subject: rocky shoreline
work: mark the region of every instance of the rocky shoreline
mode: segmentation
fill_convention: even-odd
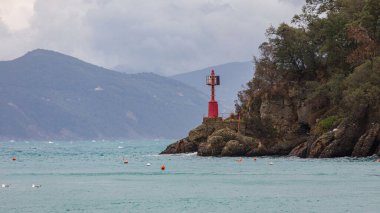
[[[318,137],[301,135],[297,138],[293,138],[293,141],[275,138],[269,139],[261,139],[244,135],[230,128],[208,128],[204,123],[189,132],[188,136],[168,146],[161,154],[173,154],[195,152],[200,156],[217,156],[221,157],[226,156],[266,156],[273,155],[286,156],[286,155],[304,158],[328,158],[349,156],[356,157],[364,157],[376,154],[380,156],[380,148],[379,144],[380,138],[380,124],[374,122],[363,134],[359,134],[358,125],[352,124],[342,124],[338,127]]]

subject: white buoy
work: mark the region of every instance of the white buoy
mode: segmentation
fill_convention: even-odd
[[[275,163],[271,162],[270,161],[269,165],[273,165]]]
[[[42,187],[42,185],[32,184],[32,188],[38,188]]]
[[[119,150],[120,149],[124,148],[122,146],[118,146]]]
[[[52,144],[55,142],[50,141],[47,143]]]
[[[6,188],[10,187],[10,184],[2,184],[1,186],[2,188]]]
[[[151,164],[149,163],[147,163],[146,166],[151,166]]]

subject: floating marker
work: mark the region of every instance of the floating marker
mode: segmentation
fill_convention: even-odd
[[[270,161],[269,165],[273,165],[275,163],[271,162]]]
[[[32,188],[38,188],[42,187],[42,185],[32,184]]]
[[[16,161],[16,156],[13,156],[12,159],[14,161]]]
[[[10,184],[2,184],[1,186],[2,188],[6,188],[10,187]]]
[[[147,163],[146,166],[151,166],[151,164],[149,163]]]
[[[253,157],[253,160],[256,161],[256,157]]]
[[[128,164],[128,160],[126,159],[124,159],[123,162],[124,164]]]
[[[161,167],[162,172],[163,171],[165,170],[165,166],[163,164]]]

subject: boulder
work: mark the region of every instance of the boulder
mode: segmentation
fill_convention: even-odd
[[[320,155],[319,157],[323,158],[342,157],[347,156],[351,156],[352,153],[355,145],[360,135],[360,130],[359,126],[355,123],[344,123],[343,125],[339,125],[337,133],[335,134],[334,139],[331,143],[327,145],[327,146]]]
[[[235,140],[229,140],[225,145],[222,151],[221,152],[221,156],[242,156],[246,155],[248,148],[248,147],[245,143]]]
[[[228,128],[224,128],[216,131],[211,134],[212,135],[208,137],[206,142],[200,144],[198,151],[198,155],[203,156],[219,156],[221,153],[226,143],[230,140],[237,139],[238,137],[237,133],[235,131]]]
[[[220,155],[222,151],[224,146],[225,146],[226,142],[222,136],[213,136],[213,135],[208,138],[207,143],[210,144],[211,151],[211,155],[214,156],[218,156]]]
[[[379,144],[379,140],[377,140],[377,136],[379,135],[380,125],[380,124],[376,123],[373,123],[367,131],[361,136],[356,144],[352,153],[353,158],[354,157],[365,157],[374,154]]]
[[[209,128],[204,124],[202,124],[197,127],[189,132],[189,136],[188,137],[189,141],[200,144],[201,143],[206,141],[208,136],[215,130],[213,128]]]
[[[197,155],[200,156],[212,156],[212,151],[211,144],[206,142],[204,143],[199,144],[198,149]]]
[[[269,155],[273,155],[273,153],[266,147],[268,146],[263,145],[263,144],[260,140],[257,144],[246,153],[246,156],[252,156],[250,157],[257,156],[262,156]]]
[[[292,156],[294,156],[302,158],[306,158],[307,156],[308,145],[306,141],[305,143],[303,143],[297,146],[291,151],[289,155]]]
[[[174,154],[181,153],[196,152],[198,148],[198,145],[188,139],[188,138],[184,138],[180,140],[172,144],[171,144],[162,152],[159,154]]]
[[[223,140],[227,142],[227,141],[234,140],[238,139],[238,133],[235,131],[231,129],[227,128],[222,128],[224,129],[215,130],[217,131],[213,132],[211,136],[219,136],[223,137]]]
[[[318,139],[313,142],[312,143],[308,152],[307,157],[316,158],[318,158],[320,155],[325,149],[334,139],[334,132],[330,131],[331,132],[328,132],[319,137]]]

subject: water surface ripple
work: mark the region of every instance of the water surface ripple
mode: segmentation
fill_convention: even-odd
[[[199,157],[194,154],[174,155],[157,155],[172,141],[133,140],[129,141],[53,141],[27,142],[23,141],[9,142],[0,142],[0,184],[10,184],[9,188],[0,188],[0,212],[171,212],[380,212],[380,163],[375,163],[376,157],[362,158],[312,159],[302,159],[290,157],[258,157],[256,161],[251,158],[243,158],[243,162],[237,162],[236,158]],[[41,188],[32,188],[32,184],[42,184]],[[165,165],[167,170],[161,171],[161,165]],[[123,164],[123,158],[128,159],[128,164]],[[17,156],[16,162],[11,160],[12,156]],[[145,166],[148,162],[152,166]]]

